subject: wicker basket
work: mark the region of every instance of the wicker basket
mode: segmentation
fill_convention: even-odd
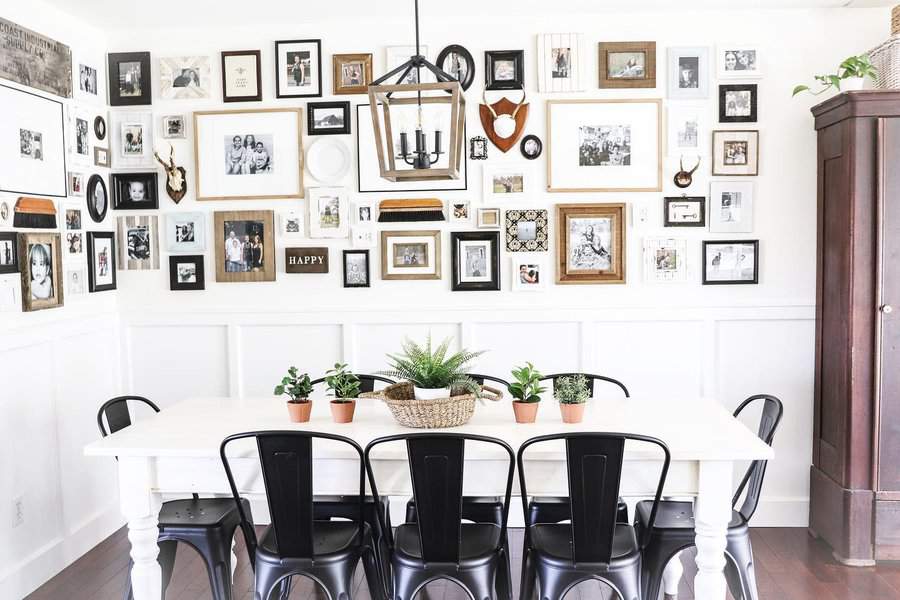
[[[874,84],[876,89],[896,89],[900,88],[900,34],[895,34],[888,40],[868,53],[871,61],[877,72],[874,78]]]
[[[468,422],[474,413],[476,398],[475,394],[466,394],[432,400],[415,400],[414,395],[414,385],[408,382],[403,382],[386,387],[375,394],[387,404],[397,422],[404,426],[414,428],[443,428],[460,426]],[[482,386],[482,397],[491,400],[500,400],[503,392],[486,386]]]

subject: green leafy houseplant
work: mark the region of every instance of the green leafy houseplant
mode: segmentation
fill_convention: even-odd
[[[512,370],[511,373],[515,379],[515,382],[511,383],[508,388],[511,395],[518,401],[524,403],[536,403],[541,401],[540,394],[547,390],[545,387],[541,386],[540,382],[542,375],[530,362],[526,362],[526,365]]]
[[[814,79],[819,83],[822,88],[817,91],[813,91],[808,85],[797,85],[793,90],[792,97],[802,92],[807,91],[813,95],[818,95],[832,88],[840,91],[841,87],[841,81],[854,78],[873,77],[877,74],[877,69],[872,64],[867,54],[863,54],[858,56],[851,56],[846,59],[839,65],[837,74],[814,75]]]
[[[560,404],[566,405],[583,404],[588,400],[590,394],[588,390],[587,380],[583,374],[578,374],[573,376],[561,377],[557,380],[555,388],[555,395]]]
[[[407,338],[402,343],[403,354],[387,354],[390,369],[380,373],[389,377],[410,381],[418,388],[434,390],[450,388],[451,393],[473,393],[480,396],[481,387],[467,375],[467,366],[484,351],[472,352],[465,350],[449,354],[450,338],[445,339],[433,350],[431,337],[429,333],[423,346]]]
[[[309,375],[305,373],[298,376],[298,369],[292,365],[288,370],[288,373],[274,389],[274,394],[279,396],[285,394],[289,396],[288,402],[295,403],[309,402],[309,396],[312,392],[313,388]]]
[[[335,398],[332,402],[337,403],[346,403],[358,397],[360,390],[360,381],[358,377],[350,371],[347,364],[341,363],[335,363],[334,367],[326,372],[325,382],[329,390]]]

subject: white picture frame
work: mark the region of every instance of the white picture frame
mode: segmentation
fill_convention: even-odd
[[[210,68],[211,60],[210,56],[176,56],[159,58],[158,63],[159,89],[160,98],[164,100],[178,100],[187,99],[192,100],[209,98],[213,83]]]
[[[77,104],[68,104],[67,109],[67,129],[66,133],[67,143],[67,150],[70,164],[74,166],[89,166],[92,159],[92,146],[96,144],[93,128],[94,117],[92,112]]]
[[[452,225],[468,225],[472,223],[473,208],[472,203],[468,200],[449,200],[447,212],[448,216],[448,222]]]
[[[677,103],[667,105],[667,155],[675,157],[685,155],[706,156],[709,151],[709,107],[699,103]]]
[[[73,97],[80,102],[86,102],[99,105],[106,105],[106,61],[102,52],[79,51],[75,48],[72,55]]]
[[[538,292],[545,291],[553,277],[549,270],[549,263],[546,257],[533,253],[511,253],[510,258],[510,264],[511,292]]]
[[[109,154],[113,168],[156,168],[153,156],[153,117],[151,111],[112,111],[110,115],[111,124],[109,128],[108,135],[110,141]],[[134,140],[134,136],[139,130],[141,137],[139,148]],[[132,141],[129,142],[129,133]]]
[[[709,231],[715,233],[748,233],[753,231],[753,209],[755,186],[753,181],[714,180],[710,182],[709,210],[708,215]]]
[[[709,47],[699,46],[695,47],[668,47],[667,52],[667,97],[672,100],[696,100],[708,98],[710,74],[709,61]]]
[[[352,212],[352,224],[359,226],[374,226],[377,221],[377,202],[370,200],[360,200],[358,199],[351,202]]]
[[[278,236],[285,241],[294,241],[303,239],[305,231],[305,216],[302,210],[287,210],[278,213]]]
[[[21,312],[22,308],[21,297],[21,284],[19,274],[17,273],[6,276],[0,276],[0,313],[17,312]],[[64,296],[69,292],[64,291]]]
[[[508,202],[523,203],[531,192],[531,164],[521,163],[513,163],[509,165],[498,166],[492,165],[484,165],[482,172],[482,194],[483,202],[489,203]]]
[[[349,231],[349,195],[347,189],[343,187],[312,187],[307,189],[307,194],[309,214],[309,238],[337,239],[347,239]]]
[[[538,89],[540,93],[562,93],[579,92],[584,90],[584,70],[586,58],[583,34],[579,33],[552,33],[537,35]]]
[[[502,218],[501,209],[496,207],[478,207],[475,212],[476,216],[476,227],[482,229],[500,229],[503,223]]]
[[[67,175],[68,187],[68,195],[72,197],[76,197],[80,198],[85,196],[85,190],[86,182],[84,173],[80,171],[69,171]]]
[[[64,292],[66,300],[70,300],[73,296],[83,295],[87,293],[87,275],[86,266],[82,265],[78,266],[66,265],[64,268]]]
[[[685,283],[688,279],[688,269],[689,259],[687,249],[687,240],[682,238],[660,237],[646,237],[643,242],[644,281],[648,283]]]
[[[174,253],[191,253],[206,251],[206,214],[201,212],[175,212],[165,214],[167,250]]]
[[[416,47],[407,45],[385,46],[385,73],[390,71],[407,61],[416,53]],[[431,83],[435,82],[434,75],[426,69],[422,69],[422,83]],[[402,83],[416,83],[416,71],[414,68]],[[422,56],[428,57],[428,46],[420,43],[419,50]],[[392,84],[396,82],[396,77],[391,80]]]
[[[758,79],[762,77],[764,66],[763,62],[764,54],[757,43],[749,43],[732,42],[728,43],[721,43],[716,46],[717,79]]]
[[[73,261],[84,260],[86,253],[86,233],[82,230],[70,230],[61,233],[61,244],[63,247],[63,258],[64,262]]]

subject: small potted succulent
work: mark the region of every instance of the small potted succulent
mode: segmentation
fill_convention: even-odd
[[[585,404],[590,395],[587,380],[584,375],[580,374],[575,374],[577,375],[561,377],[556,381],[555,388],[555,395],[559,403],[562,419],[564,423],[580,423],[583,418]]]
[[[312,405],[309,396],[313,389],[309,375],[305,373],[299,376],[297,367],[292,366],[288,369],[288,373],[274,389],[274,394],[278,396],[287,394],[289,398],[287,404],[290,420],[297,423],[309,421]]]
[[[379,373],[389,377],[409,381],[414,385],[415,400],[431,400],[469,393],[481,396],[481,387],[467,375],[467,365],[483,353],[464,350],[448,355],[451,338],[447,338],[439,344],[437,348],[433,349],[430,333],[423,346],[407,338],[402,345],[403,353],[399,355],[387,355],[390,369]]]
[[[534,423],[541,398],[540,394],[547,389],[540,384],[542,375],[529,361],[525,366],[514,369],[510,372],[516,381],[507,387],[514,399],[512,403],[517,423]]]
[[[335,398],[329,402],[334,423],[348,423],[352,421],[355,409],[356,399],[360,392],[360,379],[348,369],[347,363],[335,363],[334,368],[326,371],[325,382],[330,393]]]
[[[832,88],[838,90],[853,91],[863,89],[865,77],[874,78],[877,74],[877,69],[871,62],[867,54],[849,57],[840,64],[836,74],[817,75],[813,77],[820,86],[819,91],[813,91],[808,85],[797,85],[793,90],[792,97],[800,93],[806,91],[813,95],[818,95]]]

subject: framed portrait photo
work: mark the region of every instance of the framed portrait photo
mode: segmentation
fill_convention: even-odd
[[[753,181],[711,181],[710,186],[710,208],[709,227],[711,232],[719,232],[724,233],[731,232],[745,233],[753,231],[753,208],[754,186]]]
[[[73,162],[82,165],[86,165],[90,163],[90,147],[89,140],[91,115],[83,108],[77,105],[68,105],[67,109],[68,131],[67,135],[68,143],[68,152]]]
[[[483,202],[522,201],[531,190],[529,167],[524,165],[499,167],[484,165],[483,170]]]
[[[547,100],[548,132],[547,189],[551,192],[609,192],[662,191],[662,162],[661,101],[657,99],[629,100]]]
[[[759,130],[717,130],[712,132],[712,151],[713,159],[712,172],[713,176],[727,175],[732,176],[753,176],[758,175],[759,165]]]
[[[716,53],[718,79],[755,79],[762,77],[762,54],[758,45],[749,43],[727,43],[716,46]]]
[[[464,91],[468,89],[474,81],[475,73],[475,62],[470,52],[464,47],[457,44],[446,46],[438,55],[435,64],[439,68],[459,82],[461,87]]]
[[[97,232],[93,231],[87,233],[88,251],[88,257],[89,293],[113,290],[116,289],[116,257],[115,236],[114,232]]]
[[[147,210],[159,208],[157,189],[157,172],[140,172],[112,173],[111,182],[113,197],[113,210]]]
[[[703,270],[702,281],[703,285],[740,284],[757,284],[759,277],[759,240],[751,240],[709,241],[705,240],[703,244]]]
[[[100,223],[105,219],[109,206],[109,198],[106,184],[103,178],[99,174],[94,174],[89,178],[86,190],[86,201],[88,212],[92,220],[96,223]]]
[[[158,62],[159,70],[160,94],[163,99],[203,99],[209,97],[211,88],[210,56],[182,56],[161,58]]]
[[[452,291],[500,291],[499,263],[499,232],[451,232],[452,279],[451,286]]]
[[[667,69],[668,75],[667,95],[669,99],[676,100],[708,99],[709,91],[709,47],[668,47],[667,52]]]
[[[504,50],[500,51],[485,51],[485,90],[518,90],[524,88],[524,50]]]
[[[626,253],[625,226],[625,204],[621,203],[604,204],[557,204],[557,283],[569,284],[625,283]]]
[[[0,198],[0,227],[11,227],[13,222],[14,212],[14,207],[10,198]]]
[[[153,153],[153,137],[154,123],[152,113],[148,111],[117,111],[112,113],[111,118],[110,148],[113,159],[113,163],[116,168],[155,168]]]
[[[343,287],[348,288],[366,288],[370,287],[370,255],[369,250],[357,249],[359,250],[343,250]]]
[[[682,196],[678,197],[664,197],[664,215],[663,222],[665,227],[706,227],[706,197],[695,197]]]
[[[274,215],[273,211],[218,211],[214,213],[214,228],[216,272],[216,282],[242,282],[275,281]]]
[[[154,215],[144,215],[140,216],[121,216],[117,218],[117,241],[119,252],[117,267],[121,270],[159,270],[160,264],[158,234],[158,217]]]
[[[734,123],[757,122],[757,93],[758,89],[756,84],[734,84],[732,85],[719,85],[719,121],[723,123]]]
[[[520,144],[520,151],[523,157],[529,160],[537,159],[541,154],[543,150],[543,143],[538,136],[531,134],[524,136]]]
[[[14,273],[19,271],[17,232],[0,232],[0,274]]]
[[[245,50],[241,51],[221,51],[222,84],[223,102],[262,101],[260,55],[260,50]]]
[[[127,106],[148,105],[152,104],[150,52],[127,52],[125,53],[109,53],[107,70],[109,95],[109,102],[111,106]]]
[[[687,281],[688,270],[687,265],[687,243],[685,239],[651,237],[644,239],[643,249],[644,267],[644,280],[649,283],[678,283]]]
[[[72,74],[75,81],[73,86],[74,98],[95,103],[106,103],[105,75],[102,71],[103,67],[103,59],[102,54],[90,52],[82,53],[75,51],[72,57]]]
[[[167,251],[172,252],[199,252],[206,249],[206,217],[204,212],[178,212],[166,215],[166,231]]]
[[[373,80],[372,53],[359,53],[357,54],[336,54],[332,56],[333,78],[333,91],[334,95],[357,94],[366,94],[368,87]]]
[[[583,79],[584,47],[582,33],[565,33],[563,34],[541,34],[537,36],[538,76],[538,90],[543,93],[564,92],[578,92],[584,89]]]
[[[599,42],[599,87],[604,88],[656,88],[656,42],[652,41],[642,42]]]
[[[80,205],[74,204],[64,206],[65,220],[65,230],[68,231],[79,230],[83,229],[82,212]]]
[[[350,105],[349,101],[336,101],[334,102],[308,102],[307,107],[307,135],[313,135],[350,134]]]
[[[707,117],[708,111],[706,106],[698,104],[686,103],[678,103],[668,105],[667,131],[668,155],[672,156],[693,155],[705,155],[708,150],[708,128]]]
[[[307,197],[309,209],[309,234],[311,238],[333,238],[338,239],[347,238],[349,229],[349,195],[347,189],[342,187],[316,187],[307,189]]]
[[[162,137],[166,139],[184,139],[186,135],[187,122],[185,116],[180,114],[178,115],[166,115],[161,118]]]
[[[22,311],[27,312],[62,307],[64,303],[64,295],[62,273],[62,256],[60,235],[56,233],[20,233],[17,238],[22,288]]]
[[[356,200],[352,202],[352,220],[354,225],[365,226],[371,226],[377,222],[377,203],[369,200]]]
[[[193,113],[195,176],[195,193],[197,201],[249,199],[270,199],[301,198],[303,189],[302,112],[300,108],[218,111],[198,111]]]
[[[321,40],[317,39],[307,40],[284,40],[275,42],[276,77],[276,98],[305,97],[320,97],[322,93],[322,75]]]
[[[169,257],[169,270],[170,290],[174,291],[197,290],[205,290],[205,278],[204,255],[174,255]]]
[[[381,276],[382,280],[439,280],[441,276],[441,232],[437,230],[422,230],[420,231],[381,231],[382,263]]]
[[[511,290],[515,292],[536,292],[546,290],[548,282],[551,277],[547,261],[542,255],[527,254],[513,254],[510,259]]]
[[[544,209],[511,209],[505,211],[506,247],[507,252],[534,252],[547,251],[549,247],[548,242],[549,238],[548,225],[548,211]]]

